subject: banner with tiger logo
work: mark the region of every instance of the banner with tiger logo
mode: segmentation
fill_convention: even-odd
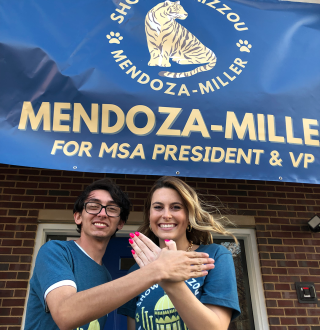
[[[14,1],[0,0],[0,163],[73,171],[226,178],[277,181],[319,183],[320,143],[319,125],[320,103],[320,4],[315,0],[310,3],[292,1],[202,0],[161,1],[153,0],[96,0]]]

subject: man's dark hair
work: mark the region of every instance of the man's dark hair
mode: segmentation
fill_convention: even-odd
[[[97,190],[104,190],[109,192],[113,200],[121,209],[120,215],[120,219],[126,222],[128,218],[130,211],[131,204],[127,195],[122,191],[118,185],[114,183],[111,179],[105,178],[96,181],[89,185],[85,189],[77,199],[74,205],[73,213],[79,212],[81,214],[84,208],[85,201],[86,201],[92,191]],[[81,224],[77,226],[77,230],[80,234],[81,231]]]

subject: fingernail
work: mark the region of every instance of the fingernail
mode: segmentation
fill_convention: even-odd
[[[138,236],[141,234],[139,232],[135,232],[135,235]]]
[[[170,242],[170,240],[166,240],[168,239],[164,240],[166,242]]]
[[[133,244],[133,240],[131,239],[129,239],[129,243],[132,244]]]
[[[135,234],[131,233],[129,234],[132,239],[134,236],[134,235]]]
[[[131,250],[132,254],[135,254],[135,251],[133,250]]]

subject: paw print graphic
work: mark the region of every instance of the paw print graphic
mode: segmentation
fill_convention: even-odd
[[[240,48],[241,53],[242,52],[246,52],[250,53],[250,48],[251,50],[252,46],[247,40],[244,40],[244,41],[240,39],[238,43],[235,44]]]
[[[110,45],[111,44],[113,43],[120,44],[120,42],[123,38],[124,37],[120,36],[120,33],[119,32],[115,33],[112,30],[109,35],[108,33],[106,36],[109,40]]]

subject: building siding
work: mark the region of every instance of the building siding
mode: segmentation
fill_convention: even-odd
[[[315,282],[318,297],[320,292],[320,233],[312,233],[306,223],[315,213],[320,212],[320,186],[309,184],[203,178],[181,178],[203,195],[204,200],[219,206],[223,214],[254,216],[261,271],[270,330],[320,330],[320,304],[298,304],[294,282]],[[110,177],[128,194],[132,203],[132,211],[143,211],[144,201],[151,186],[158,177],[154,176],[115,174],[100,174],[29,168],[0,164],[0,330],[20,330],[26,297],[36,233],[38,212],[42,209],[50,209],[72,210],[75,199],[86,186],[99,178]]]

